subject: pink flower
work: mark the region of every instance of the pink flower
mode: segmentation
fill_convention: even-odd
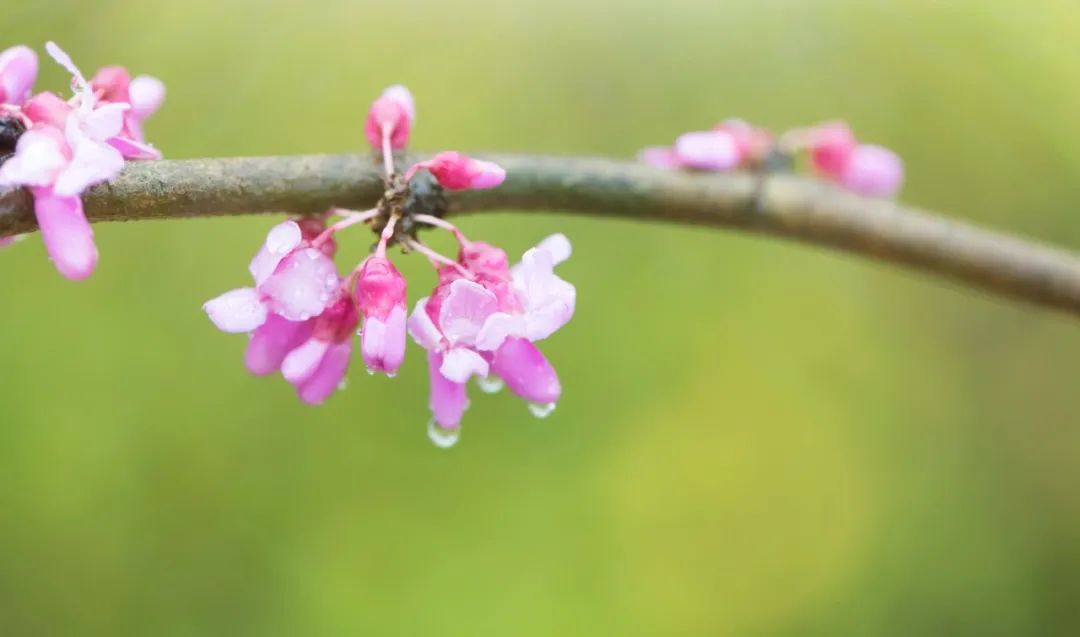
[[[728,119],[715,126],[712,130],[725,132],[731,135],[735,143],[739,158],[740,165],[759,164],[765,159],[775,144],[774,136],[766,129],[754,126],[741,119]]]
[[[493,162],[474,159],[454,151],[447,151],[435,155],[432,159],[412,165],[406,173],[405,179],[409,181],[418,169],[427,169],[443,187],[449,190],[488,189],[496,187],[504,182],[506,175],[506,171]]]
[[[413,97],[406,87],[398,84],[386,89],[372,105],[365,124],[365,133],[370,144],[381,151],[384,147],[384,139],[387,139],[391,149],[397,150],[405,147],[416,115]]]
[[[515,394],[537,405],[546,413],[561,395],[561,386],[554,370],[533,342],[548,337],[571,318],[575,303],[575,288],[554,274],[553,267],[570,256],[570,244],[563,235],[553,235],[525,254],[520,264],[511,269],[506,266],[505,253],[495,247],[480,243],[465,244],[459,262],[474,274],[471,280],[449,266],[440,272],[440,282],[432,296],[418,301],[409,321],[409,332],[417,343],[428,350],[432,381],[430,405],[434,424],[429,433],[436,442],[448,440],[457,429],[468,403],[464,385],[473,375],[485,378],[490,374],[501,379]]]
[[[888,197],[897,194],[903,182],[903,161],[892,151],[880,146],[859,143],[850,128],[844,122],[828,122],[812,128],[808,136],[811,163],[818,172],[854,192],[868,196]]]
[[[138,141],[124,137],[123,131],[131,106],[127,102],[101,100],[67,54],[51,41],[46,46],[48,53],[71,73],[76,90],[75,107],[53,94],[43,93],[26,100],[20,114],[34,126],[19,138],[14,155],[0,166],[0,186],[29,188],[35,200],[35,212],[47,250],[61,274],[73,280],[86,279],[94,269],[98,255],[91,228],[85,217],[80,194],[93,185],[112,180],[123,168],[125,150],[130,156],[157,157],[156,152]],[[4,91],[20,99],[24,97],[29,76],[36,70],[36,59],[20,51],[13,55],[6,52],[3,66],[5,77],[13,73],[19,81],[4,81]],[[103,94],[125,90],[116,79],[110,87],[101,89]]]
[[[339,295],[341,281],[333,261],[321,250],[304,241],[300,226],[295,221],[286,221],[273,228],[249,267],[256,287],[240,288],[229,291],[204,304],[204,309],[213,323],[223,331],[233,333],[252,332],[264,324],[272,312],[289,321],[305,321],[321,314]]]
[[[361,337],[361,350],[364,361],[370,371],[380,371],[390,375],[395,375],[404,359],[406,343],[406,281],[388,258],[380,256],[372,256],[366,260],[359,271],[356,289],[356,299],[359,310],[364,316]]]
[[[91,87],[101,103],[120,103],[129,104],[130,108],[124,111],[122,132],[108,141],[128,159],[161,159],[161,153],[152,146],[146,143],[141,123],[158,110],[164,99],[165,93],[165,86],[159,79],[149,76],[139,76],[133,79],[125,68],[120,66],[108,66],[101,68],[90,82]]]
[[[15,46],[0,52],[0,104],[16,107],[22,105],[29,97],[38,72],[38,61],[37,56],[33,50],[24,46]],[[0,112],[4,111],[0,106]]]

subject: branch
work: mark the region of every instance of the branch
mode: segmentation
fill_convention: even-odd
[[[889,201],[868,199],[843,192],[821,182],[791,175],[699,174],[663,171],[632,163],[609,160],[493,154],[486,157],[503,165],[509,175],[505,183],[495,190],[449,193],[450,213],[511,209],[575,212],[649,221],[677,222],[736,229],[790,238],[939,274],[997,294],[1080,315],[1080,258],[1068,252],[945,218]],[[338,206],[362,209],[371,207],[383,194],[379,165],[370,155],[321,155],[307,156],[131,162],[115,183],[98,186],[84,196],[87,215],[92,222],[193,217],[254,213],[311,213]],[[35,230],[30,194],[21,190],[0,195],[0,237]]]

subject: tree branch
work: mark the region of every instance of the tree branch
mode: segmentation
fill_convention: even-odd
[[[506,209],[565,211],[650,221],[680,222],[781,236],[944,275],[994,293],[1080,315],[1080,258],[1068,252],[937,216],[892,202],[869,199],[843,192],[818,181],[790,175],[756,176],[744,173],[717,175],[663,171],[632,163],[600,159],[493,154],[485,156],[507,168],[508,179],[499,189],[448,194],[451,214]],[[307,156],[131,162],[115,183],[99,186],[84,196],[87,216],[94,222],[209,216],[267,212],[310,213],[333,207],[370,208],[384,192],[378,162],[369,155],[322,155]],[[0,194],[0,236],[29,232],[36,228],[29,194],[21,190]]]

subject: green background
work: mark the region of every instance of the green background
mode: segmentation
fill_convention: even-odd
[[[459,220],[467,233],[519,252],[550,232],[566,232],[577,252],[560,270],[579,290],[577,316],[543,347],[560,371],[566,394],[554,416],[536,421],[512,395],[475,395],[460,445],[446,453],[426,440],[426,368],[415,347],[396,381],[352,371],[348,388],[319,409],[302,406],[284,381],[249,377],[241,365],[244,338],[217,333],[199,307],[208,298],[249,281],[245,265],[275,217],[99,225],[100,266],[91,281],[76,285],[55,275],[36,236],[0,255],[0,635],[1080,635],[1080,420],[1076,414],[1080,336],[1074,319],[995,299],[939,280],[815,248],[711,230],[511,212]],[[1068,246],[1080,244],[1080,7],[1068,1],[676,1],[332,2],[328,1],[15,2],[3,9],[0,45],[58,40],[88,73],[109,62],[163,77],[171,93],[147,133],[169,158],[348,151],[365,148],[361,124],[370,100],[388,83],[406,82],[419,100],[413,147],[620,155],[735,115],[778,129],[844,116],[865,139],[896,148],[908,164],[903,200]],[[428,292],[434,278],[418,258],[405,258],[413,299]],[[370,237],[360,231],[343,237],[342,265],[360,256]],[[44,59],[40,88],[62,89],[66,79]]]

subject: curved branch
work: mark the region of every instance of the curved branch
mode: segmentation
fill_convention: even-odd
[[[504,165],[509,176],[504,184],[495,190],[449,193],[450,213],[505,209],[564,211],[652,221],[670,221],[731,228],[790,238],[943,275],[995,293],[1080,315],[1080,258],[1065,251],[940,217],[892,202],[869,199],[843,192],[821,182],[791,175],[698,174],[664,171],[637,164],[612,160],[494,154],[485,157]],[[335,206],[369,208],[383,193],[379,164],[370,155],[320,155],[308,156],[183,160],[131,163],[113,184],[99,186],[84,196],[88,218],[95,222],[190,217],[269,212],[309,213]],[[0,237],[36,229],[29,194],[17,191],[0,195]]]

